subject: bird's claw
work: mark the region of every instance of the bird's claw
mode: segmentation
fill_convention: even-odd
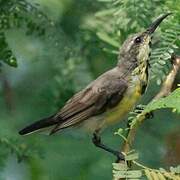
[[[125,161],[125,157],[121,152],[117,152],[116,157],[117,155],[117,158],[115,162],[115,163],[119,163],[121,161]]]
[[[101,138],[95,133],[93,133],[93,137],[92,140],[95,145],[101,144]]]
[[[150,113],[146,113],[146,115],[145,115],[147,119],[152,119],[154,116],[153,112],[148,112]]]

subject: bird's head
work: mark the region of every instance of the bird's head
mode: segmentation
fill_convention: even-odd
[[[130,64],[132,62],[138,65],[138,64],[142,64],[141,63],[148,60],[150,53],[150,48],[151,44],[152,36],[156,29],[160,24],[167,16],[171,14],[172,13],[169,13],[165,14],[156,19],[144,32],[138,33],[130,36],[124,43],[121,48],[120,53],[121,60],[126,61],[128,60]]]

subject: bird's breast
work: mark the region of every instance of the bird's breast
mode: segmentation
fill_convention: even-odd
[[[141,93],[142,89],[141,84],[139,80],[133,80],[129,85],[125,93],[124,94],[122,99],[117,106],[113,108],[108,110],[106,114],[105,120],[105,124],[112,124],[121,120],[122,120],[125,115],[127,115],[128,112],[131,111],[134,106],[137,102],[141,96]]]

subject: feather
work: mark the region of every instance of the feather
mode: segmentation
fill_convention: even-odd
[[[34,132],[36,132],[40,130],[42,130],[48,127],[55,125],[57,123],[57,119],[52,118],[55,117],[53,116],[55,115],[51,116],[47,118],[42,119],[26,127],[20,131],[19,132],[20,135],[25,135],[30,134]]]

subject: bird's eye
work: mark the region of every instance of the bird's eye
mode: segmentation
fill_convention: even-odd
[[[141,43],[141,41],[142,41],[140,37],[138,37],[135,39],[135,43]]]

